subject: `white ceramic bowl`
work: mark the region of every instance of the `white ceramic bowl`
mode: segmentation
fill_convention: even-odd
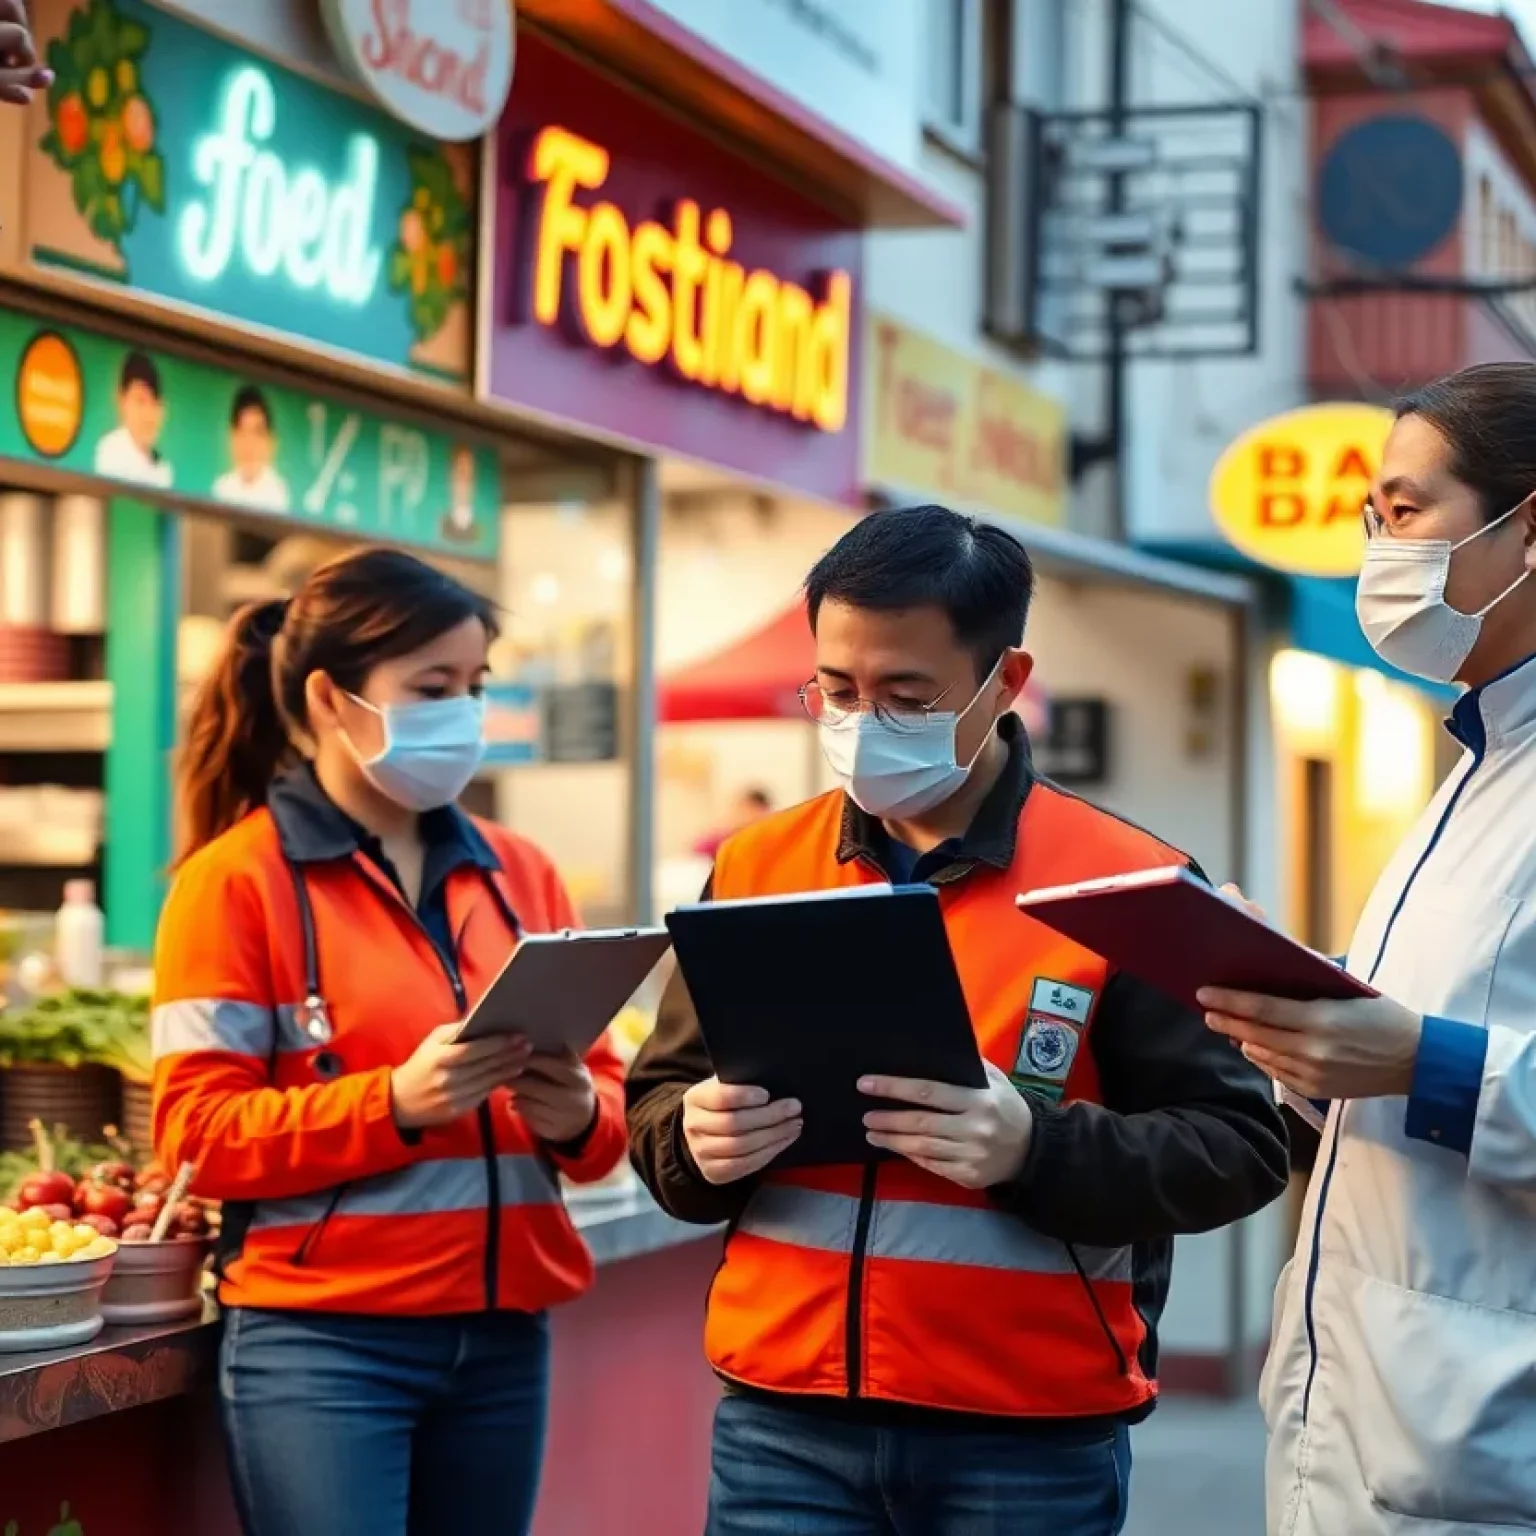
[[[55,1264],[0,1267],[0,1354],[63,1348],[90,1342],[103,1328],[101,1298],[114,1266],[114,1254],[93,1260],[73,1260]]]
[[[124,1242],[119,1245],[116,1261],[102,1298],[101,1313],[105,1321],[116,1326],[175,1321],[196,1316],[202,1309],[202,1271],[212,1246],[210,1239],[181,1237],[158,1242]]]

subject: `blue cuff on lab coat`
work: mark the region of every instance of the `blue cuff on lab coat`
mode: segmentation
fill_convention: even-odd
[[[1446,1019],[1425,1018],[1417,1055],[1404,1125],[1406,1136],[1467,1154],[1471,1148],[1483,1076],[1488,1039],[1486,1030]]]

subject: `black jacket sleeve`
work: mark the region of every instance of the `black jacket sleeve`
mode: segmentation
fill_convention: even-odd
[[[1313,1171],[1321,1143],[1321,1134],[1298,1115],[1288,1106],[1282,1106],[1282,1114],[1290,1144],[1290,1165],[1294,1172],[1309,1174]]]
[[[1121,972],[1108,981],[1088,1037],[1101,1077],[1103,1104],[1055,1104],[1030,1096],[1036,1127],[1024,1167],[1016,1179],[991,1191],[992,1198],[1045,1234],[1070,1243],[1114,1248],[1215,1229],[1262,1209],[1286,1189],[1289,1161],[1285,1127],[1266,1077],[1224,1038],[1207,1029],[1201,1016]]]
[[[711,1185],[703,1176],[688,1149],[682,1131],[683,1097],[689,1088],[713,1075],[713,1068],[699,1028],[696,1012],[680,969],[674,968],[660,1004],[656,1028],[633,1064],[625,1087],[631,1160],[636,1172],[663,1210],[682,1221],[713,1225],[736,1219],[744,1209],[755,1182],[752,1178],[724,1186]],[[701,900],[709,900],[712,886],[707,883]]]

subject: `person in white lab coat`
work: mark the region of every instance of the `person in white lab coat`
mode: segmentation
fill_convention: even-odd
[[[291,509],[288,483],[275,468],[277,446],[271,409],[264,392],[249,383],[236,392],[230,414],[230,453],[233,467],[216,481],[213,492],[217,501],[255,511],[284,515]]]
[[[162,489],[170,489],[175,481],[172,467],[161,454],[157,446],[165,423],[166,410],[160,372],[153,359],[139,350],[129,350],[120,371],[117,401],[119,425],[98,440],[94,457],[95,473],[109,478]]]
[[[1209,1022],[1283,1085],[1330,1106],[1295,1257],[1278,1286],[1275,1334],[1261,1389],[1271,1440],[1266,1474],[1270,1536],[1470,1536],[1536,1528],[1536,580],[1536,364],[1478,366],[1430,385],[1400,405],[1366,515],[1368,541],[1356,599],[1363,631],[1386,662],[1425,679],[1465,686],[1448,725],[1465,754],[1387,868],[1365,909],[1346,963],[1383,995],[1368,1001],[1299,1003],[1215,991],[1203,996]]]

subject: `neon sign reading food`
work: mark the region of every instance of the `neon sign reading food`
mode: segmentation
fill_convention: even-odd
[[[743,399],[830,433],[840,431],[847,420],[852,278],[841,269],[822,276],[818,295],[761,267],[753,270],[730,258],[734,236],[732,219],[723,207],[705,212],[695,200],[678,200],[667,223],[647,219],[633,225],[613,201],[576,202],[578,192],[599,192],[609,177],[610,152],[562,127],[547,127],[538,134],[529,153],[527,175],[541,191],[533,256],[532,313],[538,323],[553,327],[569,312],[590,344],[608,350],[620,348],[642,365],[667,368],[691,384]]]
[[[359,133],[348,141],[346,178],[333,184],[316,167],[288,165],[270,145],[278,129],[278,94],[270,76],[255,66],[241,66],[230,75],[222,91],[218,127],[197,137],[191,147],[191,174],[207,196],[188,200],[178,224],[178,248],[185,271],[198,283],[213,283],[235,263],[263,281],[281,275],[300,293],[322,289],[334,300],[355,307],[370,301],[377,289],[385,256],[371,238],[379,176],[379,146],[373,138]]]

